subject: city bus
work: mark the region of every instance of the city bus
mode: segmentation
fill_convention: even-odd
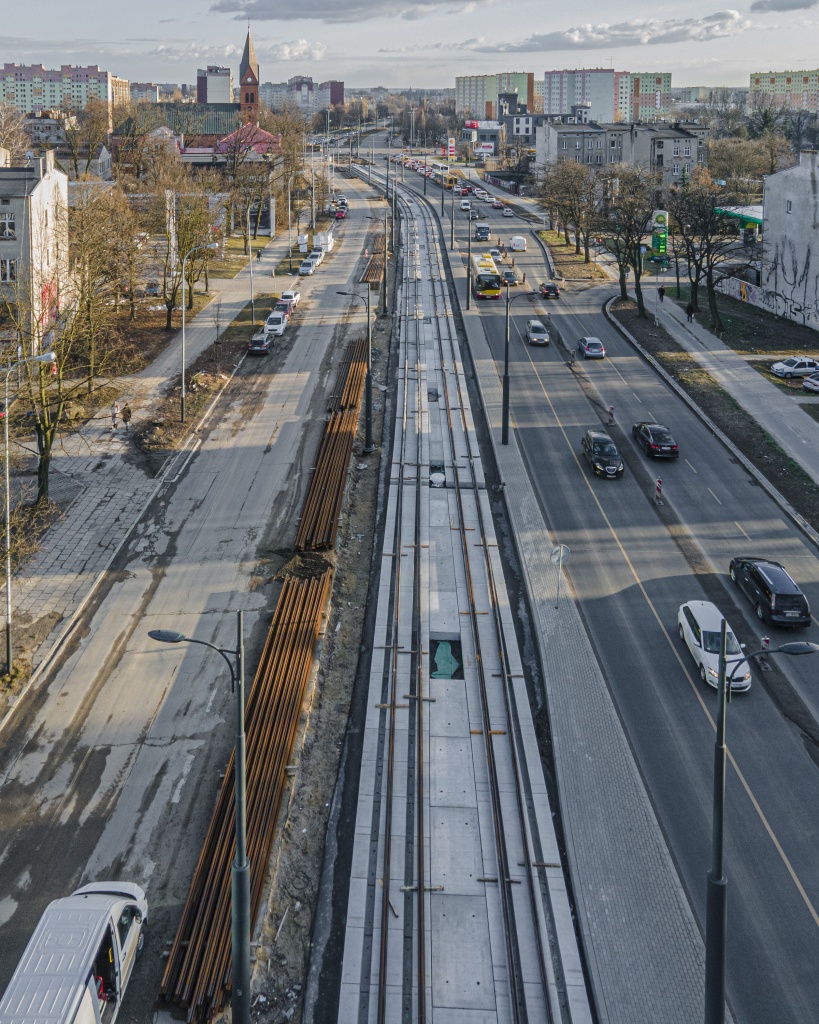
[[[501,294],[501,278],[491,256],[487,253],[475,255],[471,258],[472,287],[474,296],[478,299],[499,299]]]
[[[429,165],[433,180],[447,189],[452,189],[458,179],[456,175],[451,171],[448,164],[437,161],[431,161]]]

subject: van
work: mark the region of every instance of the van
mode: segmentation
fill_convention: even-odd
[[[516,235],[511,237],[510,242],[510,249],[516,252],[521,251],[525,252],[527,248],[527,241],[524,236]]]
[[[480,241],[488,241],[490,238],[490,227],[488,222],[477,222],[475,225],[475,240]]]
[[[78,889],[70,896],[53,901],[45,910],[14,972],[0,1004],[0,1021],[4,1024],[114,1024],[138,954],[142,950],[148,910],[145,892],[136,884],[124,882],[97,882]]]

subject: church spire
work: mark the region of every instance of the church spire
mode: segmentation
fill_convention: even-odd
[[[258,84],[259,78],[259,68],[254,46],[251,36],[249,25],[243,53],[240,65],[240,79],[243,83],[247,77],[246,72],[251,70],[256,81]]]

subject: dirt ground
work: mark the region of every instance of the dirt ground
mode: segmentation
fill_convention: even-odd
[[[564,237],[556,232],[551,230],[538,232],[540,236],[548,246],[555,266],[555,275],[572,281],[589,280],[604,280],[607,276],[602,269],[597,267],[593,260],[589,263],[584,263],[584,255],[582,247],[579,255],[575,253],[575,246],[573,242],[567,246]]]
[[[632,301],[624,303],[619,300],[610,307],[616,318],[660,364],[737,447],[765,476],[814,529],[819,530],[819,487],[776,443],[759,425],[696,361],[693,357],[674,342],[662,327],[654,327],[652,318],[640,318]]]

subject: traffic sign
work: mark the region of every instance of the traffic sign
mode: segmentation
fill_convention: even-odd
[[[550,555],[551,562],[556,565],[564,565],[568,563],[570,555],[570,550],[566,544],[560,544],[553,548]]]

